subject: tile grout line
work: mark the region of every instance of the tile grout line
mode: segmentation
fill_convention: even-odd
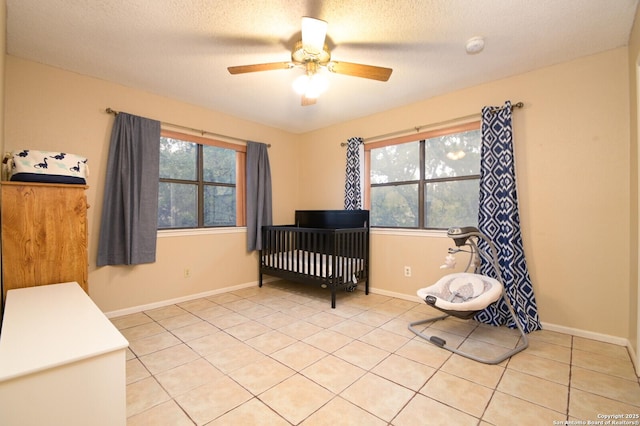
[[[365,370],[365,374],[372,374],[382,379],[387,380],[406,389],[410,390],[414,393],[401,408],[396,412],[391,420],[387,422],[371,412],[355,404],[359,408],[379,419],[391,424],[416,397],[420,394],[420,390],[439,372],[444,372],[443,367],[451,358],[451,354],[443,361],[429,378],[420,386],[418,390],[414,390],[401,383],[398,383],[394,380],[381,376],[373,370],[392,355],[397,353],[397,351],[416,338],[409,338],[409,339],[400,346],[400,348],[396,348],[392,351],[373,345],[372,346],[387,352],[387,355],[373,366]],[[362,305],[358,304],[349,307],[355,309],[362,311],[360,313],[346,317],[342,317],[342,321],[353,320],[353,317],[366,312],[378,313],[389,317],[385,322],[376,326],[370,331],[358,337],[344,334],[345,336],[350,338],[351,342],[358,341],[364,344],[372,345],[360,339],[372,331],[377,330],[382,330],[402,336],[404,335],[385,329],[381,328],[386,324],[397,319],[413,310],[413,307],[396,312],[391,310],[377,311],[375,309],[388,302],[388,300],[371,305],[367,304]],[[576,347],[576,343],[575,336],[570,336],[569,374],[567,388],[567,396],[565,414],[566,419],[569,419],[570,413],[571,394],[572,386],[572,376],[574,372],[574,358]],[[209,324],[216,329],[216,332],[222,332],[226,335],[236,340],[241,343],[248,345],[262,354],[275,361],[282,364],[280,361],[272,357],[273,353],[265,353],[254,347],[245,341],[214,325],[204,318],[193,312],[176,304],[175,306],[179,308],[183,313],[188,313],[195,316],[200,320]],[[497,382],[491,389],[491,395],[486,404],[479,418],[479,425],[483,421],[483,417],[485,416],[490,405],[498,391],[498,387],[502,381],[511,362],[511,359],[509,359],[503,369]],[[173,336],[182,344],[195,351],[189,344],[189,343],[176,335],[173,330],[168,329],[159,322],[177,315],[174,315],[157,320],[148,315],[145,311],[141,313],[151,322],[148,323],[154,323]],[[145,364],[141,361],[139,356],[134,351],[130,349],[135,358],[143,367],[150,377],[153,377],[155,382],[166,392],[170,399],[175,402],[175,398],[171,396],[165,388],[149,370]],[[252,398],[220,415],[216,419],[235,409],[245,404],[252,399],[260,400],[259,395],[255,395],[241,384],[232,379],[230,375],[220,370],[223,375],[228,377],[252,395]],[[340,397],[340,393],[334,393],[332,397],[321,406],[305,417],[304,421],[331,402],[337,399],[336,397]],[[301,306],[310,305],[309,308],[317,309],[315,301],[312,297],[308,302],[302,303],[296,299],[295,303]],[[259,318],[255,318],[248,316],[242,314],[242,310],[239,311],[233,310],[231,311],[237,314],[242,315],[247,317],[249,321],[259,322]],[[471,416],[476,419],[479,417],[470,414],[465,411],[445,403],[442,403],[460,412]],[[274,408],[263,402],[261,402],[282,419],[288,423],[291,423],[274,410]],[[307,343],[304,340],[296,337],[291,336],[295,341],[285,346],[288,347],[297,342]],[[193,420],[185,410],[176,402],[181,411],[193,422]],[[294,374],[298,374],[303,377],[307,378],[299,369],[292,369]],[[203,356],[196,352],[201,360],[202,358],[215,368],[218,368],[214,365]],[[472,332],[466,335],[460,344],[462,344],[469,339],[471,334],[473,334],[473,329]],[[334,353],[328,352],[320,348],[316,348],[325,352],[324,358]],[[224,307],[225,304],[217,302],[207,299],[216,305]],[[303,317],[294,316],[295,321],[305,321]],[[321,384],[309,378],[308,379],[320,386],[332,392]],[[317,314],[327,313],[325,309],[318,309]],[[272,313],[281,313],[287,315],[280,308]],[[331,327],[318,326],[324,330],[330,330]],[[522,400],[544,408],[548,408],[529,401]],[[262,306],[268,306],[255,301],[255,298],[252,302]],[[237,296],[245,300],[251,300],[246,296]],[[270,331],[276,331],[279,329],[269,326]],[[154,407],[148,407],[143,412],[149,410]],[[357,366],[350,361],[346,361],[350,364]],[[331,330],[342,335],[339,331]],[[637,382],[640,386],[640,377]],[[593,351],[587,350],[587,352],[594,353]],[[354,383],[362,377],[361,375]],[[132,325],[125,328],[132,328]],[[462,376],[462,379],[469,380]],[[355,403],[347,400],[351,404]],[[510,395],[517,398],[516,395]],[[180,326],[173,329],[181,328]],[[591,393],[589,390],[585,392]],[[610,399],[610,397],[603,397]],[[318,325],[313,323],[309,324]],[[602,374],[608,374],[603,372]],[[171,345],[171,347],[176,345]]]
[[[387,356],[369,369],[365,370],[365,374],[369,373],[381,378],[385,380],[390,380],[383,377],[372,371],[377,365],[379,365],[387,359],[390,355],[396,353],[391,351]],[[340,396],[340,393],[335,393],[328,401],[316,410],[308,415],[303,421],[310,417],[323,407]],[[230,334],[223,329],[219,329],[220,332],[223,332],[229,336],[237,340],[242,343],[246,343],[246,342]],[[261,401],[258,394],[256,395],[248,389],[241,384],[237,382],[236,383],[252,394],[252,398],[255,398]],[[398,317],[398,315],[394,315],[394,316],[390,318],[382,324],[374,328],[374,330],[379,329],[385,324],[394,319]],[[409,401],[419,393],[419,391],[414,391],[401,384],[396,383],[392,381],[390,381],[413,392],[414,395]],[[355,338],[350,336],[346,336],[352,339],[352,341],[358,341],[364,344],[370,345],[370,344],[359,339],[363,336]],[[310,380],[315,383],[312,379],[306,377],[302,372],[303,371],[294,370],[294,375],[298,374]],[[272,357],[272,354],[263,354],[278,363],[282,364],[280,361]],[[265,403],[272,411],[285,420],[284,418],[271,407]],[[374,416],[382,421],[385,419],[382,419],[375,414],[365,410],[365,411]],[[330,389],[328,389],[321,384],[317,383],[320,386],[330,392],[333,393]],[[325,352],[324,358],[325,358],[333,353]],[[395,414],[394,418],[403,410],[401,409]],[[295,318],[299,321],[304,321],[304,318]],[[295,339],[299,342],[303,342],[305,339]],[[410,339],[401,346],[403,346],[407,344],[412,339]],[[288,347],[295,344],[295,342],[285,346]],[[270,389],[277,385],[276,383],[269,388]],[[234,311],[238,313],[242,315],[241,311]],[[188,346],[188,342],[182,342],[185,344]],[[207,321],[204,318],[198,317],[205,321]],[[176,336],[181,342],[183,340]],[[233,409],[229,410],[230,412],[237,407],[234,407]],[[364,312],[371,309],[367,309],[362,312]],[[286,379],[285,379],[279,383],[282,383]],[[402,408],[403,408],[407,405],[405,404]],[[349,364],[353,365],[350,361]],[[323,328],[326,330],[329,328]],[[230,376],[227,373],[226,376]],[[278,350],[285,349],[282,348]],[[377,348],[383,350],[385,349]],[[345,320],[347,319],[343,319],[343,321]],[[170,330],[166,330],[170,332]],[[230,377],[232,380],[234,379]],[[221,414],[221,416],[223,415],[225,414]],[[305,304],[301,305],[304,306]],[[198,314],[193,314],[196,315]]]
[[[365,372],[370,373],[375,375],[385,380],[390,380],[383,377],[372,371],[374,367],[378,365],[381,363],[386,359],[392,354],[396,352],[394,351],[395,352],[390,352],[388,356],[387,356],[375,365]],[[150,318],[152,322],[154,322],[161,327],[171,334],[173,335],[184,344],[190,347],[187,342],[185,342],[180,338],[174,334],[173,334],[171,330],[167,329],[161,324],[156,320],[152,318]],[[420,393],[418,389],[418,391],[414,391],[413,389],[408,388],[402,384],[400,384],[392,381],[390,382],[394,383],[411,391],[415,394],[413,396],[407,403],[407,404],[403,405],[403,408],[414,398]],[[231,337],[237,340],[242,343],[246,343],[245,342],[230,334],[224,330],[220,329],[217,331],[222,332]],[[394,319],[398,317],[400,315],[395,315],[388,320],[384,323],[374,328],[374,330],[376,329],[380,329],[383,325]],[[434,374],[439,371],[442,367],[451,357],[451,355],[449,355],[438,368],[434,373]],[[365,344],[369,345],[370,344],[359,339],[363,336],[361,336],[356,338],[349,336],[348,337],[352,337],[353,341],[358,341],[364,344]],[[271,354],[264,354],[267,356],[277,362],[281,362],[276,359],[272,357],[271,358]],[[339,396],[341,395],[339,394],[335,394],[327,403]],[[433,376],[433,374],[429,379],[428,378],[422,386],[426,385]],[[409,339],[408,341],[404,343],[401,347],[405,346],[408,343],[414,339]],[[294,370],[296,374],[299,374],[306,378],[301,372],[302,371],[296,371]],[[401,409],[395,414],[394,418],[403,410]],[[373,413],[369,412],[370,414],[375,416],[375,417],[379,418],[378,416]],[[201,317],[198,317],[202,320],[208,322],[207,320]],[[259,395],[253,395],[254,397],[259,399]],[[456,407],[450,406],[450,407],[459,411]],[[298,321],[302,321],[304,319],[298,318],[297,319]],[[330,353],[326,353],[325,357],[329,355],[330,355]],[[201,358],[208,362],[205,358],[201,356]],[[164,390],[164,387],[158,382],[158,383]],[[465,338],[465,341],[469,336],[468,334]],[[298,342],[303,341],[299,339],[298,339],[297,338]],[[154,378],[155,380],[155,376],[149,372]],[[245,388],[245,389],[251,393],[253,393],[252,392]],[[139,361],[139,358],[136,354],[136,357]],[[244,388],[240,383],[238,383],[240,386]],[[182,410],[182,408],[178,403],[178,405]],[[364,312],[371,309],[366,309]],[[197,316],[197,314],[192,313],[192,314]],[[175,398],[170,398],[175,401]],[[309,416],[313,415],[313,413],[312,412]],[[143,365],[146,370],[146,366]],[[228,373],[224,375],[228,376]],[[444,404],[448,406],[450,405],[446,404]],[[273,412],[273,410],[270,406],[269,408],[271,408]],[[319,384],[320,386],[325,387],[323,386]],[[213,326],[217,328],[219,327]],[[323,406],[326,405],[325,403]],[[239,313],[241,312],[236,312]],[[290,346],[292,345],[287,345]],[[157,378],[156,381],[157,383]],[[470,413],[465,413],[468,414]]]
[[[566,412],[566,420],[569,421],[570,411],[571,398],[572,382],[573,367],[574,345],[574,336],[570,336],[570,345],[569,368],[569,374],[567,387],[568,387],[567,395]]]
[[[492,389],[491,396],[488,400],[480,418],[480,422],[479,424],[483,421],[490,423],[486,420],[484,420],[484,417],[487,413],[487,411],[494,397],[498,391],[498,388],[506,372],[510,362],[512,361],[510,357],[501,372],[500,377],[496,382],[495,386]],[[516,344],[520,341],[521,337],[520,338]]]
[[[187,342],[183,341],[180,337],[176,336],[173,332],[165,327],[156,320],[152,318],[149,318],[154,322],[161,327],[174,336],[183,344],[184,344],[193,350],[193,349]],[[228,377],[248,392],[252,395],[251,399],[255,398],[261,401],[258,395],[253,394],[253,392],[245,387],[240,383],[236,381],[226,373],[220,371],[227,377]],[[218,332],[221,332],[234,339],[241,343],[247,344],[246,342],[233,335],[229,333],[224,329],[222,329],[212,324],[212,325],[218,329]],[[146,367],[141,361],[144,367],[150,374],[162,389],[166,391],[171,398],[171,400],[175,401],[175,397],[172,397],[169,393],[155,377]],[[288,420],[278,413],[269,405],[263,402],[264,405],[266,406],[277,415],[281,418],[288,423],[290,423]],[[273,354],[263,354],[274,361],[286,366],[286,365],[281,363],[280,361],[276,359],[271,356]],[[195,422],[185,411],[181,405],[176,402],[176,403],[180,408],[191,420]],[[207,323],[211,324],[209,321],[201,317],[194,313],[189,311],[192,314],[196,316]],[[323,406],[327,404],[333,400],[337,397],[339,397],[339,394],[335,394],[330,400],[326,402]],[[294,370],[294,375],[298,374],[306,378],[301,372],[302,371]],[[199,359],[203,359],[210,363],[206,358],[198,353],[200,357]],[[231,310],[234,312],[242,315],[241,311],[237,311]],[[302,342],[302,339],[295,338],[297,342]],[[297,321],[303,321],[303,319],[295,317]],[[228,412],[233,410],[238,407],[232,407]],[[326,353],[323,358],[330,355],[330,353]],[[296,343],[294,342],[285,347],[288,347]],[[308,417],[314,414],[317,410],[312,413],[310,413]],[[275,384],[268,389],[270,389],[278,385]],[[218,416],[220,417],[226,414],[226,412]],[[359,338],[351,338],[354,340],[359,340]],[[136,359],[140,360],[139,359],[139,358],[136,354]],[[248,317],[247,316],[250,321],[254,320]],[[321,384],[317,384],[320,386],[324,388]],[[372,412],[370,414],[375,416]],[[211,365],[216,368],[212,363]],[[147,409],[153,408],[152,406]],[[246,400],[243,404],[247,402]],[[319,410],[321,408],[321,407],[317,409]],[[280,350],[285,348],[281,348]],[[330,391],[329,389],[326,390]],[[305,304],[301,305],[302,306]],[[274,330],[276,329],[271,329]],[[260,352],[262,351],[257,351]]]
[[[147,367],[140,359],[140,356],[137,354],[130,348],[131,352],[135,354],[135,358],[141,364],[162,390],[163,389],[169,397],[169,400],[157,404],[153,406],[148,408],[139,414],[143,413],[166,402],[171,401],[182,411],[193,424],[193,425],[197,425],[197,423],[189,414],[175,399],[169,392],[165,387]],[[170,330],[165,327],[156,320],[150,317],[144,311],[143,313],[155,323],[173,336],[177,338],[180,342],[179,344],[186,344],[182,339],[177,336]]]

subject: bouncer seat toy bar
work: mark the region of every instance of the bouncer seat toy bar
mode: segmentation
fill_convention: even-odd
[[[508,299],[499,266],[497,251],[491,241],[475,227],[455,227],[448,230],[447,235],[454,240],[456,247],[450,249],[444,264],[440,268],[451,268],[455,266],[455,254],[461,252],[470,253],[470,259],[464,272],[445,275],[433,285],[418,290],[417,295],[429,305],[441,311],[444,315],[410,323],[408,328],[415,334],[433,344],[470,359],[489,364],[497,364],[528,347],[528,340]],[[513,349],[509,350],[495,358],[489,359],[465,352],[447,345],[446,340],[436,336],[429,336],[415,327],[417,326],[445,319],[451,316],[467,320],[473,318],[476,314],[502,298],[505,302],[508,310],[522,337],[520,343]],[[478,274],[481,258],[494,268],[496,279]],[[477,243],[482,239],[489,251],[480,250]],[[474,273],[467,272],[473,267]]]

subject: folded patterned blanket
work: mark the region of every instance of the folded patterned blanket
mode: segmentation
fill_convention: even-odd
[[[32,150],[25,149],[12,153],[6,161],[10,174],[10,180],[14,181],[59,183],[86,184],[86,179],[88,176],[88,170],[87,159],[78,155],[60,152],[55,152]]]

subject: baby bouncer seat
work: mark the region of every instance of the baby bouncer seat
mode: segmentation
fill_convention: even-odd
[[[452,267],[455,262],[453,255],[458,252],[465,252],[470,253],[470,259],[464,272],[448,274],[444,276],[431,286],[419,289],[417,294],[426,304],[435,308],[444,313],[444,315],[410,323],[408,328],[418,336],[437,346],[470,359],[487,364],[497,364],[528,347],[528,340],[522,327],[507,296],[500,270],[496,248],[490,240],[475,227],[454,227],[447,230],[447,236],[454,240],[456,248],[450,248],[446,263],[443,267]],[[446,340],[437,336],[430,336],[416,327],[445,319],[451,316],[467,320],[497,301],[503,299],[509,312],[521,335],[520,341],[514,349],[510,349],[495,358],[486,358],[462,351],[447,344]],[[482,260],[495,269],[496,279],[477,273]],[[488,250],[480,250],[478,246],[479,240],[483,241],[482,247],[488,247]],[[475,272],[468,272],[473,264]]]

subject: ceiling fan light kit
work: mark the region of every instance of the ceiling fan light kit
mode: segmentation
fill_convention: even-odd
[[[368,65],[345,62],[332,61],[329,47],[325,44],[327,25],[326,21],[308,17],[302,17],[302,39],[295,44],[291,52],[291,62],[279,62],[228,67],[228,71],[233,75],[245,73],[292,68],[297,67],[305,69],[305,75],[298,77],[293,84],[294,90],[302,96],[302,106],[311,105],[315,103],[316,98],[328,88],[328,80],[320,72],[322,67],[330,72],[340,74],[382,81],[388,81],[393,69]]]
[[[329,82],[323,74],[314,74],[310,76],[305,74],[305,75],[300,76],[294,80],[293,85],[294,91],[300,95],[304,95],[306,98],[313,99],[317,98],[328,89]]]

